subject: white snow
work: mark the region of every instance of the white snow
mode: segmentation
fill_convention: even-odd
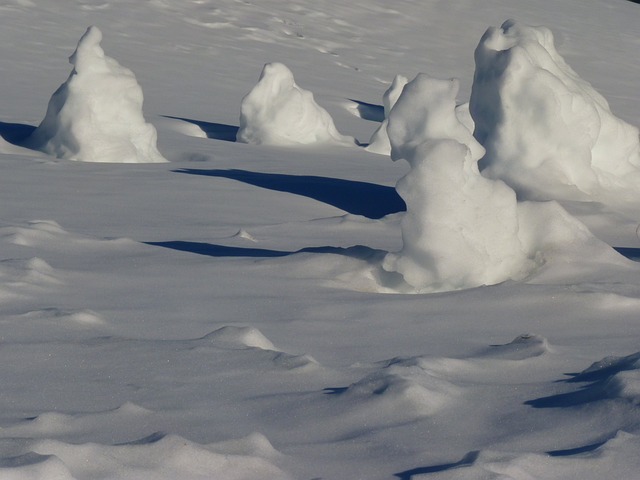
[[[143,93],[133,73],[106,55],[101,47],[102,33],[96,26],[90,26],[81,38],[75,51],[69,59],[74,68],[66,82],[61,85],[51,97],[44,120],[26,141],[27,146],[64,159],[92,162],[131,163],[149,163],[166,162],[156,147],[157,134],[154,126],[146,122],[142,114]]]
[[[403,247],[401,251],[387,255],[383,264],[384,270],[400,273],[406,282],[418,292],[453,290],[495,284],[508,280],[521,280],[534,274],[539,267],[556,261],[560,251],[577,263],[603,255],[616,256],[608,246],[594,238],[585,226],[568,214],[556,203],[518,203],[515,192],[500,180],[494,180],[481,176],[477,163],[485,151],[458,118],[456,111],[456,98],[459,88],[458,80],[438,80],[421,73],[406,86],[390,114],[388,130],[391,144],[391,159],[404,159],[411,165],[411,171],[398,182],[397,189],[407,204],[407,211],[401,222]]]
[[[605,98],[571,68],[556,50],[552,33],[548,28],[529,26],[509,19],[499,28],[489,28],[482,38],[475,52],[476,69],[469,108],[476,125],[475,135],[488,151],[483,162],[485,175],[505,180],[527,198],[591,201],[617,205],[637,202],[637,192],[640,187],[640,138],[638,129],[613,115]]]
[[[383,95],[384,119],[381,124],[372,136],[369,144],[367,150],[374,153],[390,155],[391,149],[391,144],[387,132],[388,118],[392,108],[401,94],[404,87],[408,82],[407,78],[401,75],[396,75],[389,87]]]
[[[581,142],[571,126],[595,127],[586,107],[554,124],[544,115],[514,115],[508,140],[519,141],[523,157],[551,147],[603,160],[602,146],[625,168],[621,146],[609,144],[613,124],[623,138],[640,120],[639,4],[625,0],[547,2],[539,0],[468,2],[389,2],[384,0],[264,1],[0,0],[0,164],[0,479],[327,479],[627,479],[637,479],[640,416],[638,376],[640,280],[639,251],[637,200],[623,193],[634,175],[622,175],[622,184],[604,184],[616,175],[599,171],[592,190],[573,196],[543,170],[525,186],[487,176],[498,164],[483,169],[483,148],[499,154],[487,141],[474,140],[488,119],[477,117],[473,51],[489,26],[516,17],[517,44],[501,53],[506,60],[531,47],[531,61],[512,76],[526,106],[595,102],[606,129],[587,129],[597,143]],[[71,85],[88,94],[100,112],[133,116],[129,94],[136,98],[136,117],[142,122],[140,86],[144,89],[145,124],[157,128],[157,145],[167,163],[118,163],[129,154],[105,162],[75,161],[28,147],[27,141],[43,118],[54,86],[70,75],[65,61],[88,25],[98,25],[105,37],[76,57],[63,117],[81,130],[93,121],[72,101]],[[285,64],[327,113],[340,136],[306,146],[245,144],[236,141],[243,97],[255,86],[256,74],[266,62]],[[554,33],[554,50],[575,73],[574,83],[560,81],[557,58],[541,73],[539,60],[552,50],[537,48],[524,25],[543,25]],[[398,71],[431,88],[385,112],[384,94]],[[386,117],[394,144],[394,161],[362,148]],[[459,289],[421,294],[398,273],[380,267],[397,255],[429,290]],[[102,49],[135,72],[107,78],[82,69],[116,64],[94,54]],[[441,270],[434,273],[423,260],[434,250],[419,228],[438,225]],[[90,138],[119,149],[119,137],[93,125]],[[308,122],[277,124],[287,135]],[[556,201],[535,202],[545,185]],[[558,129],[536,145],[546,122]],[[613,119],[592,91],[607,99]],[[485,86],[504,86],[505,77]],[[267,94],[255,103],[266,107]],[[97,40],[95,29],[84,40]]]
[[[295,82],[292,72],[282,63],[269,63],[264,66],[257,85],[242,99],[239,130],[237,134],[237,140],[244,143],[270,145],[303,145],[325,143],[352,144],[354,139],[342,135],[338,132],[329,113],[316,102],[312,93],[299,87]]]

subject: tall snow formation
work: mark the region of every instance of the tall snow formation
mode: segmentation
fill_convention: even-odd
[[[396,75],[390,86],[383,95],[384,114],[385,118],[378,128],[371,137],[370,142],[366,149],[371,152],[386,155],[390,155],[391,147],[387,132],[388,118],[391,110],[401,94],[404,87],[408,82],[407,78],[401,75]]]
[[[386,256],[383,267],[387,270],[400,272],[407,283],[417,290],[451,290],[498,283],[511,278],[521,278],[532,268],[518,236],[519,228],[515,193],[502,182],[483,178],[476,163],[484,155],[484,150],[471,133],[458,119],[455,112],[459,83],[456,79],[445,81],[420,74],[406,86],[389,116],[388,132],[391,144],[391,156],[392,160],[405,159],[411,166],[410,172],[397,183],[397,190],[407,204],[407,211],[402,220],[403,250]]]
[[[640,142],[638,129],[613,116],[606,100],[571,69],[555,49],[552,34],[546,27],[530,27],[508,19],[500,28],[490,28],[483,36],[475,52],[476,67],[469,109],[475,122],[475,137],[488,150],[481,164],[484,175],[502,179],[518,191],[524,198],[593,201],[615,204],[634,200],[640,187]]]
[[[75,52],[69,59],[74,68],[66,82],[59,87],[50,100],[44,120],[27,140],[27,146],[61,158],[89,162],[133,163],[158,163],[167,161],[156,148],[157,134],[154,126],[146,122],[142,114],[143,93],[133,73],[105,54],[100,45],[102,33],[96,26],[90,26],[81,38]]]
[[[257,84],[243,99],[241,105],[240,126],[236,140],[243,143],[270,145],[296,145],[321,143],[348,144],[355,144],[353,137],[343,136],[338,132],[330,115],[326,110],[317,104],[312,93],[299,87],[295,82],[292,72],[282,63],[269,63],[264,66]]]
[[[547,262],[559,258],[565,260],[573,256],[595,259],[614,251],[593,237],[586,227],[567,213],[555,202],[517,202],[515,191],[500,180],[485,178],[478,169],[478,161],[486,151],[457,117],[455,100],[459,87],[458,80],[438,80],[421,73],[406,86],[389,116],[388,132],[392,148],[391,155],[392,160],[405,159],[411,166],[409,173],[399,181],[396,188],[408,206],[401,223],[403,247],[400,252],[387,254],[383,263],[384,270],[401,273],[406,283],[418,292],[444,291],[496,284],[510,279],[519,280],[527,277]]]

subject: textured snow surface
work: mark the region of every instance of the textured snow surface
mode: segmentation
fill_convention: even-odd
[[[402,479],[637,479],[640,426],[640,267],[639,215],[634,187],[633,131],[640,122],[640,5],[626,0],[548,2],[544,0],[420,2],[355,1],[119,0],[0,0],[0,165],[0,479],[245,479]],[[288,86],[283,95],[260,93],[250,102],[263,140],[276,131],[278,142],[238,142],[244,98],[262,83],[255,80],[263,65],[277,66],[268,86]],[[391,142],[378,153],[365,146],[387,118]],[[491,31],[502,51],[493,50],[482,33],[510,17],[517,21]],[[491,123],[490,109],[508,108],[510,125]],[[65,60],[76,47],[71,76]],[[477,73],[473,49],[484,52]],[[543,152],[550,155],[541,166],[531,169]]]

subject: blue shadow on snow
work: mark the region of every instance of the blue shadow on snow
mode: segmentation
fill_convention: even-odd
[[[238,169],[222,170],[178,169],[173,172],[180,173],[225,178],[234,180],[266,189],[303,196],[331,205],[351,214],[364,216],[370,219],[379,219],[389,214],[406,210],[406,205],[394,188],[365,182],[315,176],[252,172]]]
[[[236,142],[236,137],[239,127],[225,124],[213,123],[179,117],[164,115],[166,116],[163,117],[187,122],[197,126],[206,134],[207,138],[231,142]]]
[[[394,474],[394,476],[402,480],[411,480],[415,476],[446,471],[472,465],[477,459],[479,455],[479,451],[474,451],[465,455],[460,461],[453,463],[430,466],[424,467],[420,467]]]
[[[349,99],[357,105],[357,110],[360,117],[365,120],[377,122],[382,122],[385,118],[384,111],[384,107],[380,105],[371,104],[366,102],[360,101],[353,99]]]
[[[31,135],[36,128],[31,125],[11,123],[0,122],[0,136],[9,143],[19,146]]]
[[[342,247],[323,246],[321,247],[308,247],[295,251],[285,251],[256,248],[249,248],[219,245],[201,242],[179,241],[166,241],[164,242],[143,242],[148,245],[155,246],[212,257],[236,257],[259,258],[276,258],[289,256],[302,253],[317,253],[342,255],[353,258],[367,260],[372,258],[384,256],[387,252],[364,246]]]
[[[640,357],[640,351],[638,353],[624,357],[611,357],[609,364],[603,363],[601,368],[590,368],[580,373],[566,374],[572,377],[562,381],[566,383],[586,383],[586,385],[580,387],[578,390],[566,393],[558,394],[527,401],[524,403],[535,408],[561,408],[572,407],[610,398],[608,390],[608,385],[611,378],[618,373],[623,371],[634,370],[638,367],[636,365]]]
[[[617,252],[631,260],[636,261],[640,261],[640,248],[622,247],[614,247],[614,248]]]

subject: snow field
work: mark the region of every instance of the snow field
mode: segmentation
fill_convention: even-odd
[[[474,122],[463,102],[471,86],[471,49],[496,13],[552,26],[564,55],[602,85],[595,58],[606,59],[605,89],[628,119],[634,117],[633,68],[635,5],[616,0],[587,5],[572,1],[551,7],[543,2],[490,3],[480,11],[468,2],[404,4],[391,7],[379,1],[250,4],[233,0],[186,2],[81,1],[71,5],[10,0],[0,5],[7,20],[1,57],[13,60],[3,101],[0,191],[0,376],[3,382],[0,415],[0,478],[220,478],[224,479],[387,478],[636,478],[638,465],[638,268],[597,238],[636,239],[631,204],[599,206],[586,202],[521,202],[507,183],[481,176],[477,164],[484,148],[471,136]],[[51,91],[52,67],[81,25],[100,24],[110,53],[135,69],[159,135],[160,150],[171,163],[125,165],[67,161],[11,144],[40,116],[35,105]],[[233,143],[241,100],[252,87],[255,69],[266,62],[287,64],[322,106],[336,130],[366,140],[387,115],[400,162],[334,141],[301,146]],[[414,99],[392,101],[390,88],[380,105],[374,104],[395,73],[420,71],[442,78],[459,77],[462,85],[418,75]],[[445,223],[438,243],[410,230],[432,228],[436,219]],[[320,111],[310,102],[293,103],[307,113]],[[397,293],[453,289],[461,290],[409,296]],[[293,132],[289,111],[278,132]],[[268,105],[275,97],[262,94],[253,106]],[[587,218],[594,234],[566,211]],[[434,263],[429,258],[437,248],[448,253]],[[277,111],[269,110],[262,125],[273,123]],[[391,186],[402,177],[399,189],[409,211]]]

